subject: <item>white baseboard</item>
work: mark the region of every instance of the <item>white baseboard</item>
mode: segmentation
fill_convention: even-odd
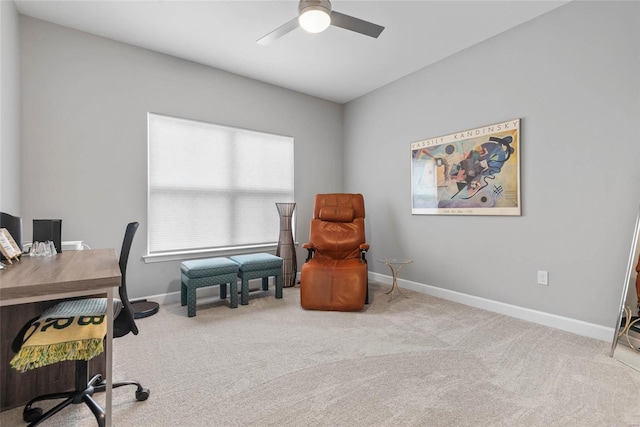
[[[398,278],[398,283],[401,287],[436,297],[497,313],[558,329],[607,342],[613,342],[614,329],[578,320],[557,315],[508,304],[458,292]],[[369,278],[377,282],[392,284],[392,276],[369,272]]]
[[[573,333],[607,342],[612,342],[615,329],[570,318],[491,300],[442,288],[402,279],[397,280],[401,287],[436,297],[501,314]],[[144,297],[162,304],[176,303],[180,301],[180,291]],[[198,290],[198,298],[219,297],[219,286]],[[368,277],[373,281],[392,285],[392,276],[370,272]],[[258,278],[255,287],[259,289],[260,283]],[[255,289],[252,282],[250,282],[251,289]]]
[[[165,304],[170,304],[180,302],[181,295],[179,291],[137,298],[131,298],[132,301],[144,299],[155,301],[162,305]],[[219,298],[219,294],[220,286],[211,286],[208,287],[197,289],[197,297],[200,302],[204,301],[207,298]],[[249,290],[251,291],[261,289],[261,279],[253,279],[249,281]],[[269,286],[273,287],[273,278],[270,278]],[[240,283],[238,283],[238,291],[240,291]],[[226,291],[230,291],[228,287]]]
[[[170,304],[180,302],[180,291],[162,294],[153,295],[139,298],[132,298],[131,301],[141,300],[144,299],[151,300],[160,304],[161,305]],[[218,291],[214,292],[211,292],[211,296],[218,295],[219,288],[218,286]]]

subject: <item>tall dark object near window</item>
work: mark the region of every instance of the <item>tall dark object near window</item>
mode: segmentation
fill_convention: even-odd
[[[61,219],[33,219],[33,242],[38,241],[38,242],[53,241],[55,248],[58,253],[62,253],[61,240]]]
[[[276,256],[283,258],[283,287],[292,287],[296,285],[297,262],[295,246],[292,231],[292,216],[296,206],[296,203],[276,203],[280,219],[280,230],[278,243],[276,251]]]

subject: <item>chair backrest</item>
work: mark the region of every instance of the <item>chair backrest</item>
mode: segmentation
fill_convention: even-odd
[[[315,199],[313,217],[310,228],[310,242],[314,245],[316,258],[347,259],[360,257],[360,244],[366,242],[364,221],[365,213],[364,199],[362,194],[340,193],[331,193],[329,194],[316,194]]]
[[[114,337],[120,337],[132,332],[135,336],[139,333],[134,318],[134,311],[127,294],[126,274],[129,255],[132,243],[139,224],[138,222],[132,222],[127,225],[120,254],[119,263],[121,274],[121,285],[119,289],[119,295],[123,305],[122,310],[119,315],[115,320],[114,325]]]
[[[20,248],[22,250],[23,246],[22,235],[22,218],[18,217],[2,212],[0,212],[0,228],[5,228],[8,230],[12,237]],[[5,258],[2,256],[3,260]]]

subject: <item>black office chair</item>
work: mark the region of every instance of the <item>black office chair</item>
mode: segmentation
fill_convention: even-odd
[[[12,237],[20,248],[22,251],[22,218],[14,216],[0,211],[0,228],[5,228],[8,230]],[[0,255],[0,259],[4,259],[4,256]]]
[[[23,409],[23,420],[30,423],[29,427],[35,426],[52,416],[71,404],[85,403],[93,413],[100,427],[105,427],[105,412],[91,396],[96,392],[106,391],[106,382],[101,375],[96,375],[88,381],[88,360],[77,360],[75,364],[75,389],[67,392],[56,393],[39,396],[29,401]],[[126,270],[131,246],[134,236],[139,224],[135,221],[127,225],[119,260],[122,282],[119,291],[121,306],[119,313],[114,321],[114,338],[125,336],[130,332],[137,336],[138,329],[135,323],[133,310],[127,296],[126,277]],[[137,388],[135,394],[136,400],[143,401],[147,399],[150,393],[148,389],[144,388],[136,381],[113,383],[113,388],[134,384]],[[12,349],[15,353],[19,352],[24,340],[24,336],[29,328],[38,318],[34,318],[25,325],[13,341]],[[32,406],[35,402],[55,399],[66,399],[45,413],[40,408]],[[82,314],[82,307],[86,307],[87,303],[95,299],[81,299],[73,301],[78,303],[78,314]]]

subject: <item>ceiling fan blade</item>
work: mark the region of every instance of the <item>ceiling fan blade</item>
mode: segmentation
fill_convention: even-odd
[[[257,44],[266,45],[279,38],[290,32],[295,29],[299,26],[298,17],[296,17],[281,26],[256,41]]]
[[[347,15],[332,10],[331,15],[331,25],[349,30],[375,38],[377,38],[384,29],[382,26]]]

